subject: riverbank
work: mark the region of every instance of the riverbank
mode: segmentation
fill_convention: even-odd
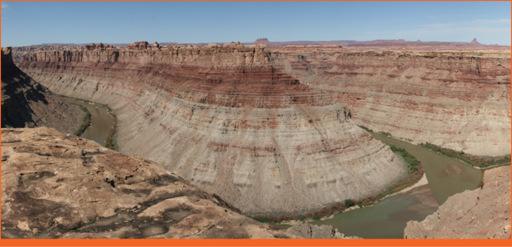
[[[116,146],[115,140],[115,136],[117,132],[117,118],[111,109],[107,105],[103,105],[107,108],[107,112],[111,115],[114,120],[112,124],[112,126],[108,135],[106,139],[106,142],[105,147],[110,148],[108,149],[116,150],[117,144]]]
[[[501,166],[510,165],[511,163],[511,155],[507,155],[494,157],[488,156],[490,157],[484,156],[476,156],[465,153],[462,151],[456,151],[451,149],[445,148],[429,143],[422,143],[421,145],[431,150],[436,152],[459,160],[469,165],[478,169],[483,169],[483,170]]]
[[[443,203],[450,195],[469,189],[474,189],[481,186],[481,176],[482,172],[476,172],[485,168],[472,166],[455,157],[447,155],[425,147],[421,145],[415,145],[401,139],[395,139],[388,133],[375,132],[363,126],[360,126],[371,134],[375,138],[387,144],[395,153],[399,153],[409,163],[416,164],[420,162],[410,157],[405,149],[413,151],[416,155],[420,155],[421,159],[429,161],[429,167],[430,177],[425,173],[423,165],[419,166],[420,171],[414,173],[410,172],[404,179],[392,185],[378,195],[360,200],[354,201],[350,200],[352,205],[341,202],[337,203],[316,211],[294,216],[261,216],[253,217],[258,220],[276,225],[280,227],[286,226],[290,222],[298,220],[307,221],[316,221],[332,218],[336,215],[361,208],[369,208],[387,199],[402,195],[417,189],[426,187],[439,203]],[[409,171],[414,170],[414,165],[409,167]],[[492,167],[488,166],[485,169]]]
[[[437,210],[439,206],[449,197],[463,191],[481,188],[483,171],[466,164],[457,159],[433,151],[420,145],[416,145],[402,139],[396,139],[386,133],[368,131],[375,138],[387,144],[402,148],[415,157],[421,162],[424,172],[420,179],[415,183],[405,187],[395,193],[391,193],[369,206],[360,208],[354,207],[310,223],[320,225],[330,225],[347,235],[358,236],[364,238],[403,238],[403,232],[407,222],[413,220],[420,221]]]
[[[424,177],[424,169],[420,162],[413,156],[403,149],[390,145],[390,147],[395,154],[402,159],[404,164],[408,165],[408,173],[400,180],[394,183],[393,183],[377,194],[360,199],[347,199],[342,202],[337,202],[318,210],[301,214],[293,215],[270,216],[266,215],[258,215],[251,217],[254,219],[261,222],[273,224],[277,227],[282,227],[289,224],[282,222],[305,221],[312,221],[324,219],[333,215],[364,207],[369,207],[382,200],[388,196],[388,195],[398,193],[415,185]]]
[[[81,110],[85,112],[85,114],[83,118],[82,119],[82,123],[79,128],[79,129],[74,132],[74,135],[77,136],[81,136],[90,125],[91,123],[91,114],[87,108],[78,104],[74,104],[78,106],[79,106]]]
[[[86,116],[84,116],[84,121],[80,129],[75,132],[75,135],[85,138],[93,140],[108,148],[115,150],[116,148],[115,137],[117,130],[117,118],[111,109],[106,105],[75,98],[63,96],[66,101],[79,106],[86,112]]]
[[[406,193],[412,190],[425,185],[428,185],[428,180],[425,173],[424,173],[420,180],[413,184],[401,190],[391,194],[389,194],[382,198],[381,200],[387,199],[387,198],[402,194]]]

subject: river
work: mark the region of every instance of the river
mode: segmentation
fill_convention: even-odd
[[[412,144],[386,136],[381,133],[372,133],[373,137],[387,144],[391,144],[405,149],[419,160],[423,165],[428,184],[413,189],[405,193],[396,195],[383,200],[370,207],[352,210],[336,215],[331,219],[315,221],[312,224],[325,225],[332,225],[345,235],[366,238],[403,238],[403,232],[407,222],[411,220],[416,220],[420,221],[437,210],[438,206],[444,202],[451,195],[467,190],[471,190],[480,187],[482,180],[483,170],[476,169],[455,159],[437,153],[421,146]]]
[[[408,221],[413,220],[423,220],[426,216],[435,212],[440,204],[453,194],[469,189],[477,189],[481,184],[483,171],[465,164],[460,161],[437,153],[421,146],[412,144],[386,136],[381,133],[371,133],[375,138],[387,144],[391,144],[405,149],[419,160],[423,165],[428,184],[413,189],[405,193],[392,196],[377,203],[373,206],[349,211],[335,215],[332,219],[314,221],[313,224],[324,225],[332,225],[345,235],[366,238],[403,238],[403,231]],[[99,143],[104,146],[115,120],[106,106],[92,103],[76,99],[68,98],[69,102],[86,107],[92,115],[91,124],[81,136]]]
[[[85,130],[81,137],[94,141],[104,146],[106,145],[106,140],[111,132],[112,127],[115,121],[115,117],[111,114],[106,106],[77,99],[71,98],[65,98],[71,103],[76,104],[81,106],[86,107],[91,114],[91,123],[89,127]]]

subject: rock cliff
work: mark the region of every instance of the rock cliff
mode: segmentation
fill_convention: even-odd
[[[160,50],[109,50],[40,52],[26,55],[20,64],[23,69],[54,91],[62,94],[107,104],[114,110],[118,119],[117,141],[122,152],[140,155],[154,160],[204,189],[214,192],[247,214],[288,214],[317,209],[334,202],[360,198],[377,193],[405,174],[405,168],[387,146],[350,122],[351,109],[334,101],[330,95],[305,84],[272,65],[270,54],[261,47],[247,47],[234,43],[228,45],[197,48],[168,48]]]
[[[237,209],[232,207],[217,196],[203,191],[156,163],[139,157],[124,155],[101,146],[97,143],[44,127],[38,128],[2,128],[2,167],[1,172],[2,238],[253,238],[286,238],[309,237],[272,229],[268,226],[241,215]],[[331,237],[332,228],[326,230],[322,236]]]
[[[271,63],[283,71],[315,89],[319,89],[330,94],[335,101],[350,106],[353,110],[352,118],[355,124],[366,126],[374,130],[388,132],[394,136],[409,139],[416,143],[427,142],[448,148],[476,155],[496,156],[510,154],[511,137],[510,70],[510,51],[370,51],[335,49],[312,49],[272,48],[270,55]]]
[[[52,93],[45,87],[41,85],[16,67],[13,62],[11,48],[2,48],[1,81],[1,127],[23,127],[50,126],[68,133],[72,133],[79,128],[84,113],[78,106],[70,104],[61,97]]]
[[[483,185],[481,189],[459,193],[448,198],[446,202],[442,204],[436,212],[428,216],[422,222],[412,221],[408,222],[403,236],[410,239],[414,238],[457,239],[485,239],[492,238],[509,239],[511,236],[511,199],[511,166],[506,166],[485,171],[483,181]]]

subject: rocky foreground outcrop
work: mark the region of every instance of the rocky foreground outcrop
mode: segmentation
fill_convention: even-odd
[[[45,87],[41,85],[16,67],[13,62],[11,48],[2,48],[1,55],[2,62],[1,67],[1,127],[25,127],[50,126],[68,133],[72,133],[79,128],[84,113],[78,106],[68,103],[61,97],[52,93]]]
[[[435,213],[426,217],[422,222],[412,221],[408,222],[404,234],[404,238],[455,239],[486,239],[490,238],[509,239],[511,236],[511,222],[510,218],[511,214],[511,166],[506,166],[485,171],[483,181],[483,188],[471,191],[467,191],[453,195],[444,203],[439,208]]]
[[[238,210],[213,194],[205,192],[154,162],[138,157],[124,155],[101,146],[94,142],[59,132],[53,129],[43,127],[39,128],[2,128],[1,172],[2,238],[306,238],[339,238],[344,236],[330,228],[322,228],[301,224],[289,231],[275,230],[264,224],[240,215]],[[307,229],[314,229],[315,234],[309,235]]]
[[[305,85],[272,65],[269,53],[261,47],[247,47],[235,43],[225,46],[215,46],[199,48],[167,48],[160,51],[127,49],[118,50],[62,51],[35,53],[25,56],[20,66],[55,92],[109,105],[117,116],[117,142],[121,152],[139,155],[156,161],[202,188],[215,193],[247,214],[291,214],[318,209],[335,202],[341,202],[347,199],[358,199],[379,193],[406,173],[405,165],[394,155],[388,147],[351,122],[352,111],[349,107],[338,104],[328,94]]]

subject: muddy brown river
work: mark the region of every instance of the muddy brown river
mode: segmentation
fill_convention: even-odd
[[[113,115],[109,113],[109,111],[107,107],[103,105],[88,102],[77,99],[71,98],[67,98],[68,102],[82,106],[87,108],[91,115],[91,124],[80,137],[95,141],[104,146],[106,145],[106,140],[110,132],[115,120]]]
[[[411,220],[416,220],[420,221],[437,210],[439,204],[443,203],[451,195],[467,190],[471,190],[480,187],[482,180],[483,170],[476,169],[457,160],[437,153],[421,146],[412,144],[386,136],[380,133],[372,133],[373,136],[387,144],[391,144],[405,149],[419,160],[423,165],[428,182],[428,185],[417,187],[405,193],[390,197],[381,201],[370,207],[353,210],[336,215],[331,219],[316,221],[312,224],[325,225],[332,225],[345,235],[366,238],[403,238],[403,232],[407,222]]]
[[[387,144],[391,144],[405,149],[419,160],[423,165],[428,182],[428,184],[413,189],[405,193],[393,196],[383,200],[370,207],[353,210],[336,215],[331,219],[315,221],[312,224],[325,225],[332,225],[345,235],[366,238],[403,238],[403,232],[407,222],[411,220],[423,220],[427,215],[431,214],[450,196],[456,193],[477,188],[481,185],[483,171],[465,164],[458,160],[439,154],[421,146],[412,144],[386,136],[380,133],[372,133],[373,137]],[[82,135],[82,137],[93,140],[105,146],[105,141],[108,136],[114,122],[114,118],[105,106],[76,99],[68,98],[69,102],[86,107],[92,115],[91,124]]]

